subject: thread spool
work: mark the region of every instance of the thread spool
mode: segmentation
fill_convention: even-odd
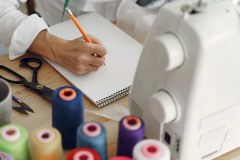
[[[15,159],[13,160],[27,160],[29,159],[28,140],[28,134],[25,128],[22,127],[18,125],[6,125],[0,128],[0,150],[9,154]]]
[[[5,152],[0,152],[0,160],[13,160],[13,157],[8,154]]]
[[[132,152],[135,145],[136,144],[140,141],[144,139],[144,122],[139,118],[135,116],[124,116],[119,123],[118,141],[117,148],[117,155],[122,156],[132,157]]]
[[[77,130],[77,147],[83,147],[90,148],[98,152],[98,153],[101,157],[102,160],[107,160],[107,154],[106,135],[106,131],[103,125],[99,123],[95,122],[88,122],[79,126],[79,127]]]
[[[53,94],[52,111],[52,126],[57,129],[58,129],[62,136],[62,140],[63,148],[66,149],[71,149],[76,147],[76,131],[79,125],[83,123],[84,121],[84,112],[83,103],[82,98],[83,100],[83,95],[81,91],[75,87],[71,86],[65,86],[59,88],[55,90]]]
[[[157,140],[151,139],[146,139],[138,143],[134,146],[133,155],[133,159],[136,160],[170,160],[170,152],[167,146],[163,143]]]
[[[40,128],[35,130],[34,130],[31,135],[30,142],[30,148],[31,160],[61,160],[63,156],[63,152],[61,139],[61,135],[57,129],[53,128]]]
[[[0,78],[0,126],[7,125],[5,124],[10,124],[11,120],[12,103],[12,91],[10,85],[4,80]]]
[[[67,155],[67,156],[65,160],[101,160],[101,158],[99,154],[94,150],[90,148],[77,148],[73,150]]]
[[[116,156],[118,157],[114,157],[109,160],[133,160],[131,158],[124,156]]]

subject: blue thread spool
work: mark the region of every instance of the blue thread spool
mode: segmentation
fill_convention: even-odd
[[[78,129],[77,130],[77,147],[85,147],[93,149],[98,152],[101,157],[102,160],[107,160],[107,154],[106,135],[106,131],[103,125],[99,123],[95,122],[87,122],[87,123],[80,125]]]
[[[117,155],[121,156],[125,156],[132,157],[132,152],[135,145],[136,144],[140,141],[144,139],[144,122],[139,118],[135,116],[125,116],[127,117],[123,117],[119,123],[118,141],[117,150]]]
[[[79,125],[83,123],[84,121],[84,112],[83,103],[82,98],[83,100],[83,95],[81,91],[75,87],[71,86],[65,86],[59,88],[55,90],[53,94],[52,111],[52,126],[59,130],[62,136],[62,140],[63,148],[66,149],[71,149],[76,147],[76,131]]]

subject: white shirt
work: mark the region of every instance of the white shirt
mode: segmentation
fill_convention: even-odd
[[[64,0],[36,0],[37,6],[37,11],[44,17],[41,18],[34,14],[30,16],[25,15],[18,10],[19,4],[18,0],[0,0],[0,43],[2,43],[9,48],[9,58],[12,60],[23,55],[30,46],[41,30],[48,29],[46,22],[50,25],[56,24],[61,22],[64,3]],[[138,33],[139,28],[134,27],[132,26],[136,26],[136,17],[142,13],[146,14],[146,18],[141,17],[144,21],[140,23],[146,23],[149,25],[139,25],[142,26],[151,26],[152,21],[154,16],[149,15],[146,10],[141,7],[137,6],[135,2],[130,0],[69,0],[69,4],[68,6],[76,16],[88,12],[98,12],[106,18],[110,20],[116,20],[117,11],[119,20],[117,25],[128,33],[129,29],[132,33],[134,28],[134,33]],[[143,34],[142,38],[146,36],[150,27],[143,27],[148,30]],[[68,14],[64,14],[63,20],[69,19]],[[134,34],[129,34],[139,41],[143,40],[133,36]],[[126,23],[128,27],[120,27],[125,26]],[[119,6],[123,6],[122,7],[118,9]],[[141,20],[138,17],[137,20]],[[144,33],[142,30],[140,33]],[[130,7],[123,7],[128,6]]]
[[[91,12],[96,12],[100,14],[109,20],[115,20],[116,18],[116,14],[119,3],[123,0],[69,0],[69,2],[68,6],[71,10],[75,16],[82,15],[80,14]],[[62,16],[64,4],[65,0],[35,0],[37,8],[36,9],[50,26],[61,22],[62,20]],[[63,19],[63,21],[64,21],[70,18],[68,16],[65,12]]]
[[[9,58],[12,60],[23,55],[30,46],[40,31],[45,30],[43,29],[48,29],[48,27],[45,21],[41,18],[36,15],[27,16],[18,10],[19,4],[20,3],[16,0],[0,0],[0,25],[1,23],[0,32],[0,43],[2,43],[6,46],[9,47]]]
[[[0,25],[1,23],[0,32],[0,43],[2,43],[9,48],[9,58],[12,60],[19,57],[25,53],[32,43],[33,41],[41,30],[48,29],[47,23],[51,25],[61,22],[64,3],[64,0],[36,0],[37,6],[37,11],[41,14],[43,18],[38,17],[36,14],[29,16],[25,15],[18,10],[19,4],[18,0],[0,0]],[[81,13],[92,12],[97,12],[101,14],[105,17],[111,20],[115,18],[117,8],[117,4],[121,2],[121,0],[70,0],[69,6],[75,15],[80,15]],[[70,18],[65,14],[63,21]]]

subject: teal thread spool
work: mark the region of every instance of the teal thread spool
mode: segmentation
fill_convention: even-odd
[[[88,122],[84,124],[82,124],[80,125],[77,130],[77,147],[81,148],[82,147],[90,148],[98,152],[101,157],[101,160],[107,160],[107,154],[106,135],[106,131],[105,127],[101,124],[96,122]]]
[[[28,140],[28,134],[25,128],[22,127],[18,125],[6,125],[0,128],[0,150],[9,154],[15,159],[13,160],[29,160]]]

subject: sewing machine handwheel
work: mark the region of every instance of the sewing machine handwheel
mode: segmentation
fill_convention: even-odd
[[[149,100],[150,104],[150,109],[153,116],[156,119],[160,122],[163,123],[168,123],[176,119],[177,115],[177,110],[176,105],[172,97],[168,93],[164,91],[159,91],[161,92],[156,93],[152,96],[151,96]]]
[[[175,35],[171,34],[164,34],[160,36],[155,38],[152,42],[151,44],[151,48],[153,48],[153,53],[156,58],[157,62],[158,61],[160,67],[159,70],[170,71],[180,67],[184,62],[185,58],[183,46],[181,42]]]

